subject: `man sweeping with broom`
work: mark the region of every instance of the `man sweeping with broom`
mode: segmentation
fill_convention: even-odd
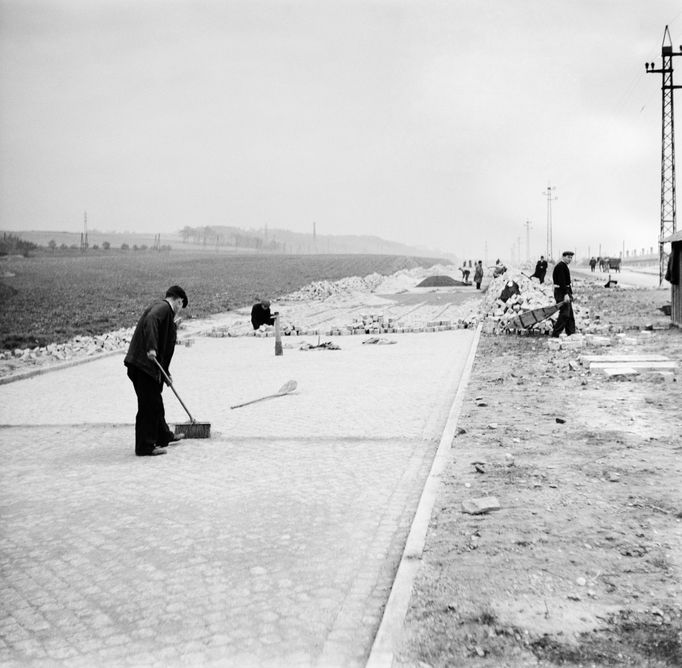
[[[154,302],[143,313],[135,329],[124,363],[127,368],[127,374],[133,384],[137,396],[138,404],[135,427],[135,455],[140,456],[156,456],[166,454],[165,446],[182,438],[182,434],[175,435],[166,423],[162,393],[164,378],[162,370],[169,374],[169,367],[173,355],[177,337],[176,324],[175,320],[180,311],[188,305],[186,292],[180,286],[171,286],[166,292],[165,299]]]

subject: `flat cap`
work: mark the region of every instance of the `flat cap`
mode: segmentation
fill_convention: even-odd
[[[575,255],[574,251],[567,250],[562,252],[562,256],[573,256]]]
[[[179,286],[175,285],[167,289],[165,297],[182,298],[183,308],[187,308],[188,300],[185,290]]]

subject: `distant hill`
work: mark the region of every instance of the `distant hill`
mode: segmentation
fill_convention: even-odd
[[[90,230],[88,234],[88,244],[91,248],[96,245],[102,247],[103,243],[108,242],[112,248],[119,248],[123,243],[131,247],[135,245],[153,247],[156,235],[130,232],[101,232],[97,230]],[[10,233],[27,241],[46,247],[53,240],[57,247],[63,246],[79,248],[81,241],[81,233],[68,231],[48,231],[31,230],[27,231],[14,231]],[[164,245],[179,245],[183,242],[178,234],[161,235],[160,243]]]
[[[198,250],[202,248],[228,252],[290,254],[382,254],[424,257],[438,257],[452,261],[456,260],[455,256],[438,250],[398,243],[375,236],[349,235],[318,235],[299,233],[281,229],[245,229],[227,226],[187,227],[174,233],[162,233],[158,236],[152,233],[89,230],[87,240],[90,247],[108,242],[112,248],[119,248],[123,245],[153,247],[156,243],[176,249]],[[80,247],[82,232],[25,230],[11,233],[27,241],[46,247],[53,240],[57,246]]]
[[[411,246],[373,236],[357,235],[325,235],[306,233],[299,233],[277,228],[270,229],[266,228],[246,230],[228,226],[214,226],[205,228],[191,228],[187,227],[180,231],[182,238],[188,242],[230,246],[237,248],[251,248],[256,250],[292,254],[383,254],[410,255],[424,257],[445,256],[440,250]]]

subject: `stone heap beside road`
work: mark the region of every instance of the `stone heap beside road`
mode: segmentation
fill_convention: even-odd
[[[297,291],[277,298],[281,315],[282,335],[376,335],[407,332],[421,332],[474,327],[482,323],[484,333],[494,334],[522,332],[513,321],[522,312],[554,303],[552,285],[529,277],[519,270],[510,269],[500,276],[492,277],[489,269],[484,280],[484,291],[477,291],[471,286],[455,288],[416,288],[424,278],[436,275],[458,276],[460,270],[452,265],[436,265],[429,268],[404,269],[386,277],[374,272],[364,277],[354,276],[334,281],[315,281]],[[97,336],[78,336],[66,342],[40,347],[0,351],[0,379],[40,367],[52,366],[119,352],[128,347],[134,328],[123,328]],[[578,330],[587,336],[585,344],[606,345],[611,335],[624,331],[628,327],[602,323],[597,305],[605,289],[599,281],[574,278],[574,310]],[[250,306],[200,320],[186,319],[180,327],[179,341],[190,345],[192,336],[274,336],[272,327],[254,333],[250,320]],[[415,306],[420,300],[417,296],[405,306],[397,306],[398,297],[421,295],[433,302],[442,296],[444,305],[421,308]],[[547,320],[533,326],[533,333],[542,335],[551,332],[552,320]],[[518,292],[504,301],[499,297],[509,282],[518,285]],[[465,297],[469,290],[471,300],[445,305],[447,298],[455,293]],[[582,346],[583,336],[572,336],[571,347]],[[617,286],[609,289],[609,294],[615,290],[627,295],[628,289]]]

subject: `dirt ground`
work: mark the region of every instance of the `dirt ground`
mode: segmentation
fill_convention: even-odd
[[[583,313],[589,313],[589,325],[613,339],[612,347],[552,351],[545,336],[482,336],[453,446],[453,460],[443,479],[405,626],[405,639],[397,660],[399,666],[681,666],[682,662],[682,374],[642,371],[638,375],[609,377],[580,363],[582,354],[660,353],[682,365],[682,334],[659,309],[670,293],[662,290],[612,290],[596,288],[582,298]],[[496,496],[501,509],[484,514],[464,514],[461,503],[466,499]]]

